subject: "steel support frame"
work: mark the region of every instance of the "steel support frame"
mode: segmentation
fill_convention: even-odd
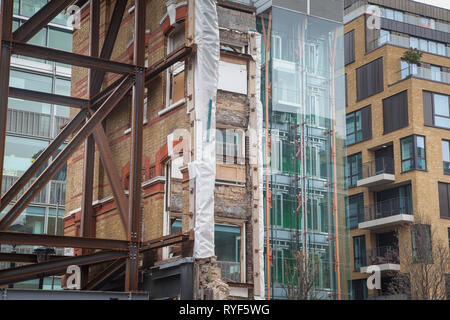
[[[112,261],[106,268],[92,279],[85,287],[91,288],[106,280],[126,263],[125,290],[129,292],[138,292],[140,247],[144,252],[193,239],[190,235],[178,234],[142,243],[141,228],[143,115],[145,86],[170,66],[189,57],[195,51],[195,47],[182,47],[147,69],[145,65],[145,27],[146,7],[145,0],[135,0],[135,44],[133,65],[110,60],[127,4],[127,0],[117,0],[114,9],[102,49],[99,55],[99,22],[100,0],[91,0],[91,18],[90,51],[88,56],[26,44],[35,35],[74,0],[52,0],[12,34],[13,0],[3,0],[0,30],[1,39],[0,64],[0,112],[6,115],[8,108],[8,96],[29,100],[68,106],[81,109],[30,167],[2,197],[0,204],[2,211],[31,179],[49,160],[63,143],[73,134],[72,139],[0,220],[0,243],[31,245],[43,245],[85,249],[80,257],[52,257],[46,262],[0,271],[0,285],[33,279],[40,276],[63,274],[67,265],[76,264],[82,266]],[[5,232],[8,228],[38,193],[62,167],[72,153],[85,141],[90,139],[87,155],[92,153],[95,141],[113,191],[114,198],[119,209],[127,240],[95,239],[95,232],[89,222],[92,208],[92,193],[87,187],[93,176],[93,171],[85,172],[83,204],[84,216],[81,237],[40,235]],[[89,100],[16,88],[9,88],[9,73],[12,53],[14,53],[71,64],[89,69]],[[102,122],[133,87],[131,144],[130,194],[127,200],[114,163]],[[3,165],[6,131],[6,117],[0,117],[0,171],[3,172]],[[38,262],[33,255],[21,255],[1,254],[0,259],[15,260],[31,263]],[[124,75],[100,92],[106,72]],[[111,250],[92,253],[94,249]],[[88,159],[85,163],[93,162]]]
[[[1,14],[0,33],[2,41],[0,48],[0,113],[1,115],[0,120],[0,186],[2,185],[3,171],[4,156],[6,140],[6,133],[7,117],[6,117],[8,109],[9,82],[10,76],[11,48],[10,43],[12,36],[13,3],[13,0],[3,0],[1,3]]]
[[[141,201],[142,197],[142,159],[143,137],[143,123],[144,119],[143,115],[145,87],[145,39],[146,17],[146,0],[135,0],[135,24],[134,59],[134,64],[138,66],[136,77],[136,81],[133,89],[132,110],[131,143],[130,178],[128,237],[130,248],[129,256],[126,264],[125,285],[125,291],[132,292],[138,292],[139,247],[141,239],[141,229],[140,225],[142,212],[142,205]]]
[[[81,216],[80,232],[82,237],[95,237],[95,225],[94,210],[92,205],[93,199],[94,170],[95,158],[95,145],[93,136],[92,134],[88,136],[85,142],[83,170],[83,186],[82,193]],[[91,0],[89,4],[90,6],[90,11],[89,15],[90,19],[89,50],[89,55],[94,58],[98,58],[99,52],[100,12],[100,0]],[[89,273],[89,265],[81,267],[81,285],[83,286],[88,283]],[[89,99],[92,97],[93,75],[94,70],[89,68],[88,75],[88,89]],[[91,253],[91,250],[87,249],[82,249],[82,256]]]

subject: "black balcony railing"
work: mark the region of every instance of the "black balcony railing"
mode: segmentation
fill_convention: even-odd
[[[368,249],[367,256],[368,260],[367,261],[368,265],[377,265],[390,263],[391,264],[397,264],[399,263],[399,259],[398,248],[394,246],[380,246],[373,249],[369,250]]]
[[[394,161],[392,158],[386,157],[381,157],[374,160],[367,162],[362,165],[362,177],[363,179],[381,174],[385,173],[390,174],[394,174]]]
[[[413,214],[412,201],[411,197],[397,197],[399,198],[394,198],[383,201],[377,202],[371,205],[364,208],[364,217],[361,217],[360,221],[364,222],[373,220],[392,216],[402,214]]]

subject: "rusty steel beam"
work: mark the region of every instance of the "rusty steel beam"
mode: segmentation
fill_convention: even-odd
[[[40,92],[18,88],[10,87],[9,90],[9,97],[39,102],[52,104],[56,104],[76,108],[84,108],[89,106],[90,102],[89,100],[60,95]]]
[[[36,254],[30,254],[10,253],[0,253],[0,261],[4,262],[8,262],[29,263],[36,263],[38,262]],[[51,255],[47,257],[51,260],[60,259],[68,258],[64,256]]]
[[[124,258],[120,258],[122,259],[118,259],[107,266],[98,274],[83,287],[82,290],[86,290],[90,291],[94,290],[104,283],[113,275],[125,265],[126,259]]]
[[[124,230],[126,235],[128,231],[128,214],[129,210],[128,201],[125,195],[125,191],[122,185],[120,178],[118,174],[118,170],[116,165],[111,157],[112,153],[105,133],[102,127],[98,126],[94,129],[94,138],[98,148],[102,162],[105,168],[106,173],[112,190],[113,195],[117,205]]]
[[[77,0],[52,0],[44,6],[13,33],[13,39],[16,41],[27,42],[57,16],[61,12],[67,7]]]
[[[55,49],[17,42],[12,41],[12,53],[36,58],[49,60],[67,64],[75,65],[80,67],[97,69],[106,71],[108,72],[124,74],[132,74],[136,72],[136,66],[119,62],[83,55]]]
[[[139,243],[141,239],[141,227],[140,227],[142,211],[142,162],[143,134],[145,82],[145,37],[146,15],[146,0],[135,0],[135,28],[134,51],[134,64],[139,67],[136,76],[136,82],[133,89],[131,140],[130,178],[129,197],[129,207],[128,238],[130,242],[130,253],[126,267],[125,291],[132,292],[138,291],[139,255]]]
[[[93,197],[94,172],[95,158],[95,142],[92,134],[88,136],[85,142],[84,151],[82,196],[80,232],[83,237],[95,237],[95,223],[94,210],[92,205]],[[100,0],[90,0],[90,6],[89,17],[90,21],[89,36],[89,56],[96,58],[99,56],[100,18]],[[81,282],[83,286],[88,282],[89,274],[89,266],[83,266],[81,269]],[[92,97],[93,75],[94,69],[89,69],[88,74],[88,93],[90,99]],[[82,249],[82,255],[91,254],[91,249]],[[100,123],[96,128],[101,125]]]
[[[173,52],[151,66],[148,70],[146,74],[145,81],[147,85],[151,81],[162,72],[177,62],[182,61],[189,57],[196,50],[195,46],[193,47],[188,47],[184,46]],[[111,84],[106,88],[94,96],[91,100],[91,105],[93,110],[96,110],[101,103],[103,103],[106,98],[110,93],[113,90],[122,82],[125,77],[125,75]]]
[[[3,171],[4,157],[6,138],[6,131],[7,119],[9,86],[10,74],[11,49],[9,41],[11,39],[12,35],[13,4],[13,0],[3,0],[1,3],[1,11],[0,36],[2,40],[0,50],[0,124],[0,186],[2,185]]]
[[[36,279],[41,278],[64,275],[66,272],[67,268],[63,268],[63,269],[56,270],[51,272],[47,272],[35,275],[21,276],[15,277],[12,281],[11,279],[3,280],[0,281],[0,286],[8,285],[10,284],[22,282]]]
[[[193,233],[191,232],[184,233],[180,232],[148,241],[142,243],[140,251],[144,252],[155,249],[161,248],[175,244],[184,242],[189,240],[193,240]]]
[[[20,279],[27,276],[37,276],[43,273],[46,273],[54,271],[59,271],[71,265],[76,265],[80,266],[87,265],[119,259],[127,256],[127,252],[113,251],[103,251],[87,255],[70,257],[61,259],[57,259],[41,263],[28,265],[10,269],[0,270],[0,282],[9,281],[16,282],[17,278]]]
[[[177,62],[182,61],[186,59],[196,51],[196,46],[182,46],[151,66],[148,69],[145,79],[146,83],[148,83],[162,72]]]
[[[15,198],[20,191],[34,176],[47,162],[57,151],[60,146],[69,138],[70,134],[76,130],[82,123],[88,113],[86,108],[79,112],[64,128],[43,152],[39,156],[33,163],[25,172],[10,188],[4,195],[1,199],[0,206],[0,212],[5,209],[8,204]]]
[[[123,18],[127,3],[127,0],[117,0],[114,9],[106,36],[103,45],[100,57],[107,60],[110,60],[112,55],[113,50],[119,31],[120,26]],[[93,81],[91,85],[91,92],[96,95],[100,90],[105,76],[105,72],[101,70],[94,70],[93,77]]]
[[[80,248],[96,249],[113,250],[124,251],[128,250],[128,242],[124,240],[105,239],[80,237],[47,235],[10,232],[0,232],[0,243],[5,244],[30,245],[44,245],[57,247]]]
[[[3,217],[0,221],[0,231],[4,231],[8,228],[40,191],[61,168],[66,162],[68,158],[76,149],[93,131],[96,125],[102,122],[105,118],[115,107],[133,86],[134,80],[130,75],[122,83],[93,115],[89,120],[78,132],[62,151],[59,153],[53,161],[41,174],[5,215]]]
[[[91,98],[91,109],[93,110],[97,110],[98,108],[111,93],[111,92],[115,90],[120,83],[124,80],[126,76],[123,76],[118,79],[112,83],[106,88],[100,92],[95,95],[95,96]]]

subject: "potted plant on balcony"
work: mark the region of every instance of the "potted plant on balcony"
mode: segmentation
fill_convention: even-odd
[[[404,52],[402,59],[410,64],[415,64],[420,65],[420,61],[422,56],[422,51],[421,53],[418,49],[412,48],[411,48]]]

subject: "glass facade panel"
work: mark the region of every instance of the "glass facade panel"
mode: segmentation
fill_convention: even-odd
[[[331,202],[334,194],[325,186],[327,181],[332,181],[333,170],[337,171],[338,179],[343,180],[343,162],[334,162],[331,153],[333,139],[329,132],[335,129],[338,157],[342,159],[345,146],[346,132],[345,106],[344,37],[342,25],[280,8],[272,7],[271,33],[268,37],[271,41],[271,46],[267,70],[272,94],[269,99],[269,131],[272,138],[271,142],[272,154],[269,177],[272,196],[272,206],[270,210],[269,233],[273,264],[271,268],[271,298],[276,299],[287,299],[283,284],[296,283],[296,278],[286,278],[286,271],[295,267],[297,252],[308,251],[314,258],[312,262],[317,265],[318,275],[315,282],[314,294],[324,299],[330,299],[328,293],[337,291],[337,273],[334,267],[334,244],[320,240],[325,235],[334,235],[334,223]],[[349,135],[361,129],[359,116],[356,120],[348,118],[349,124],[353,122],[354,128],[348,128]],[[341,211],[345,212],[344,190],[337,187],[336,192],[341,205]],[[345,219],[341,220],[339,237],[346,244]],[[264,106],[266,97],[265,82],[266,73],[262,72],[262,101]],[[258,30],[262,32],[262,22],[257,18]],[[332,127],[333,115],[336,121],[336,128]],[[268,20],[264,20],[265,27],[268,27]],[[266,63],[263,52],[262,63]]]
[[[69,117],[69,108],[43,103],[14,98],[8,98],[7,130],[3,176],[1,192],[3,195],[17,179],[35,160],[48,145],[56,132],[55,128],[66,122]],[[63,234],[63,218],[65,210],[65,188],[66,170],[65,165],[31,202],[31,205],[26,208],[11,226],[8,231],[22,232],[40,234]],[[70,95],[70,82],[67,71],[60,68],[52,68],[38,63],[55,64],[52,62],[23,56],[13,55],[14,69],[11,70],[10,81],[10,86],[40,92]],[[72,31],[54,26],[45,26],[27,43],[34,45],[54,48],[67,51],[72,51]],[[14,10],[13,31],[26,22],[27,18],[39,11],[48,1],[44,0],[14,0]],[[16,246],[2,245],[1,252],[33,253],[36,246]],[[61,289],[60,278],[44,278],[43,289]],[[38,289],[39,280],[34,280],[14,284],[14,288]],[[67,15],[62,13],[51,22],[65,25]],[[45,168],[45,164],[30,182],[30,185]],[[0,269],[12,267],[7,263],[0,263]],[[10,204],[0,215],[4,214],[11,208]],[[23,194],[23,189],[13,201]],[[56,254],[62,254],[60,247]]]

